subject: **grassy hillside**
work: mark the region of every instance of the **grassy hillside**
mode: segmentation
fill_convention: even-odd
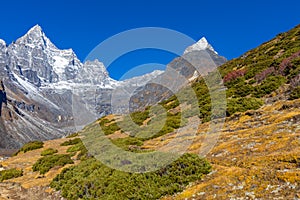
[[[230,98],[249,97],[254,97],[258,98],[265,97],[269,95],[281,86],[285,84],[289,84],[289,93],[283,93],[289,97],[290,92],[299,86],[299,82],[300,62],[300,27],[299,25],[288,32],[280,34],[270,41],[263,44],[259,47],[252,50],[246,53],[239,58],[231,60],[224,65],[220,67],[220,71],[223,75],[225,84],[228,88],[227,95]]]
[[[211,118],[211,97],[204,78],[199,78],[190,84],[197,97],[197,103],[193,102],[188,89],[183,89],[175,96],[154,106],[146,108],[142,111],[135,112],[125,116],[105,116],[84,128],[80,133],[68,138],[40,143],[35,142],[24,146],[18,155],[0,163],[8,170],[17,174],[9,175],[10,180],[3,180],[7,184],[11,182],[18,183],[30,193],[30,188],[41,187],[42,194],[57,195],[54,190],[59,190],[63,197],[70,199],[205,199],[255,198],[268,199],[280,198],[291,199],[300,198],[300,139],[300,25],[288,32],[277,35],[274,39],[246,53],[239,58],[231,60],[219,68],[226,90],[227,107],[225,124],[220,131],[220,135],[213,149],[207,154],[205,159],[198,157],[199,152],[206,147],[204,142],[211,125],[223,115],[216,113]],[[87,150],[84,145],[91,141],[97,146],[102,141],[109,141],[114,145],[128,152],[137,153],[141,155],[151,152],[161,151],[162,152],[179,149],[182,143],[190,140],[194,138],[186,153],[177,160],[156,171],[140,174],[125,172],[110,168],[95,159]],[[116,157],[113,162],[126,166],[130,169],[142,166],[132,164],[130,160],[123,160]],[[191,135],[190,130],[193,126],[197,126],[195,136]],[[193,121],[195,116],[200,120],[199,124]],[[218,102],[217,106],[222,107],[224,102]],[[209,74],[209,79],[214,80],[213,74]],[[176,143],[172,142],[175,137],[179,138]]]
[[[216,144],[206,157],[212,166],[212,173],[201,180],[196,182],[180,194],[163,198],[167,200],[176,199],[228,199],[232,198],[267,199],[274,199],[278,198],[291,199],[300,198],[300,139],[300,99],[290,101],[278,101],[272,104],[264,106],[258,110],[235,114],[227,120]],[[204,138],[205,131],[209,129],[209,123],[204,123],[199,126],[199,132],[189,150],[190,153],[198,153]],[[158,149],[162,146],[167,144],[172,140],[173,134],[168,134],[163,137],[146,141],[142,147],[146,149]]]

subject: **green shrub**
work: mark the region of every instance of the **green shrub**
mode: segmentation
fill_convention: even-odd
[[[250,79],[252,80],[249,80],[248,84],[252,85],[252,84],[256,83],[256,80],[254,79]]]
[[[12,169],[6,169],[8,170],[0,171],[0,182],[2,182],[2,181],[10,179],[15,178],[22,176],[23,176],[23,172],[22,170]]]
[[[111,122],[115,120],[110,121],[110,120],[104,117],[102,117],[101,119],[100,117],[100,122],[99,122],[101,126]]]
[[[181,115],[181,113],[171,114],[173,113],[167,112],[166,120],[164,125],[162,126],[161,130],[156,130],[156,126],[161,127],[161,120],[159,120],[159,116],[157,117],[158,119],[154,119],[147,125],[150,127],[146,127],[139,132],[141,133],[138,133],[139,137],[142,135],[141,132],[144,132],[143,136],[147,135],[149,136],[147,137],[142,137],[146,139],[151,139],[159,137],[168,133],[170,133],[184,125],[186,122],[186,120],[182,120]]]
[[[157,138],[158,137],[162,136],[168,133],[170,133],[174,131],[174,128],[173,128],[169,126],[166,125],[164,126],[163,127],[160,131],[150,138],[149,139]]]
[[[37,149],[39,149],[43,147],[44,143],[40,141],[34,141],[24,144],[22,148],[17,152],[14,154],[16,155],[21,152],[25,152],[23,153]]]
[[[254,89],[254,87],[253,86],[248,84],[244,82],[240,82],[240,83],[235,85],[232,89],[234,90],[233,95],[237,97],[244,97],[252,93]]]
[[[111,121],[106,118],[101,118],[100,120],[100,124],[99,122],[101,128],[105,135],[109,135],[114,133],[119,130],[120,130],[120,127],[116,124],[118,123],[112,123],[112,122],[116,120],[112,119]],[[109,125],[106,124],[110,123]]]
[[[33,171],[38,171],[42,174],[43,174],[47,173],[50,169],[56,166],[64,167],[66,164],[71,164],[75,163],[73,161],[68,154],[56,154],[54,155],[49,155],[41,158],[32,166]]]
[[[179,106],[179,102],[177,98],[176,97],[175,95],[172,99],[171,101],[168,101],[162,104],[165,109],[168,110],[175,108],[178,106]],[[174,99],[175,97],[175,100],[172,100]]]
[[[134,145],[135,146],[141,146],[143,145],[143,141],[141,139],[134,137],[127,137],[123,138],[120,138],[112,140],[112,143],[121,148],[128,151],[130,146]]]
[[[47,148],[49,149],[46,149],[41,152],[41,156],[53,155],[54,154],[58,152],[58,150],[51,148]]]
[[[151,120],[149,120],[146,126],[138,127],[134,126],[129,116],[125,116],[122,121],[118,122],[120,123],[120,127],[122,127],[122,131],[131,133],[130,134],[130,136],[136,136],[144,139],[151,139],[164,135],[173,131],[184,125],[187,121],[181,119],[181,113],[171,114],[173,113],[168,112],[165,114],[165,110],[161,111],[161,108],[160,110],[156,110],[156,106],[155,105],[152,110],[156,113],[152,116]],[[145,120],[140,120],[143,121]]]
[[[115,123],[113,123],[107,126],[103,125],[105,126],[101,126],[102,129],[105,135],[109,135],[114,133],[119,130],[120,130],[120,127]]]
[[[79,136],[79,133],[74,133],[72,134],[67,136],[66,138],[73,138]]]
[[[300,97],[300,86],[299,86],[295,88],[294,88],[290,95],[290,100],[299,99]]]
[[[149,118],[149,110],[144,110],[146,111],[141,112],[143,111],[139,111],[131,113],[130,114],[132,121],[136,123],[136,124],[140,126],[144,124],[142,123],[147,119]]]
[[[300,74],[300,57],[297,58],[292,61],[292,67],[290,68],[288,74],[289,72],[288,76],[290,80],[291,79]]]
[[[202,175],[210,172],[211,167],[207,161],[198,157],[198,155],[192,154],[185,154],[176,161],[161,169],[154,172],[140,173],[129,173],[109,168],[98,161],[94,159],[89,159],[84,161],[77,165],[64,170],[52,182],[50,186],[62,192],[62,196],[68,199],[140,199],[144,199],[149,200],[154,199],[158,199],[166,195],[172,195],[183,190],[189,183],[201,179]]]
[[[60,146],[66,146],[73,145],[77,144],[81,142],[81,139],[80,138],[77,138],[63,142]]]
[[[67,151],[68,153],[72,153],[80,151],[78,155],[77,154],[77,159],[81,159],[81,160],[85,158],[87,155],[88,151],[84,145],[82,141],[81,142],[75,145],[68,148]]]
[[[264,80],[261,84],[256,87],[255,88],[254,95],[259,98],[271,93],[272,92],[279,88],[282,84],[286,82],[286,81],[285,77],[281,76],[270,76]]]
[[[75,145],[68,148],[67,151],[69,153],[76,152],[82,150],[83,145],[84,146],[82,142],[80,143],[79,143]]]
[[[211,105],[210,98],[208,98],[200,103],[199,104],[200,116],[199,116],[202,120],[202,122],[206,122],[210,121],[211,115]]]
[[[228,100],[227,109],[227,116],[230,116],[237,112],[244,112],[248,110],[255,110],[259,108],[263,105],[263,101],[261,99],[251,98],[234,98]]]

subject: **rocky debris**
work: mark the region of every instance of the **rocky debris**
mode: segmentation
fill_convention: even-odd
[[[63,196],[62,198],[59,192],[55,192],[49,193],[45,191],[50,188],[46,187],[36,187],[28,189],[26,189],[22,187],[18,184],[16,183],[12,183],[6,182],[4,183],[0,183],[0,199],[3,200],[7,200],[11,199],[18,200],[29,200],[27,199],[36,200],[40,199],[47,200],[64,200]]]

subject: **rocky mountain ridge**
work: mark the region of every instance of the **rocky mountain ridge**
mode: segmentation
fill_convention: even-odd
[[[166,77],[166,73],[162,71],[157,71],[138,77],[122,81],[113,80],[109,75],[104,65],[99,60],[81,62],[72,49],[62,50],[58,49],[50,40],[38,24],[29,30],[26,34],[11,44],[7,45],[2,39],[0,42],[0,77],[3,82],[2,97],[2,111],[0,127],[0,135],[3,139],[0,143],[0,148],[17,148],[21,145],[31,140],[45,140],[60,137],[70,132],[75,131],[74,123],[82,123],[83,126],[91,122],[97,118],[114,112],[123,113],[129,111],[123,106],[122,97],[123,94],[119,95],[120,102],[112,110],[111,100],[113,91],[143,91],[144,86],[150,81],[158,77]],[[92,118],[81,122],[76,122],[77,113],[74,113],[74,107],[79,106],[75,104],[86,105],[87,112],[91,112]],[[202,49],[212,49],[205,39],[201,39]],[[150,103],[156,103],[158,100],[149,95]],[[186,76],[193,76],[194,70]],[[79,98],[78,102],[74,103],[74,100]],[[216,53],[214,57],[220,57]]]

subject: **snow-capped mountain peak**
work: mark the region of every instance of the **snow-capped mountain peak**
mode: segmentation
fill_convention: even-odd
[[[210,45],[205,37],[202,37],[199,41],[192,45],[187,48],[184,52],[184,54],[191,53],[189,52],[196,51],[204,50],[208,49],[212,51],[216,54],[218,54],[211,45]]]
[[[42,29],[39,25],[36,25],[30,29],[27,33],[16,41],[17,44],[22,44],[26,46],[28,46],[32,48],[42,48],[40,49],[50,48],[57,49],[57,48],[48,38],[45,34]]]
[[[12,64],[11,67],[14,72],[23,78],[27,78],[32,83],[38,87],[50,83],[56,83],[60,81],[67,81],[75,78],[80,68],[82,68],[82,64],[72,49],[61,50],[56,47],[45,34],[42,29],[39,25],[34,25],[25,35],[18,39],[13,43],[9,45],[8,49],[8,53],[13,56],[10,59]]]
[[[40,140],[56,138],[61,136],[66,132],[74,130],[74,124],[85,125],[95,120],[96,118],[113,113],[125,113],[136,108],[152,104],[162,100],[162,98],[167,98],[168,94],[163,88],[158,93],[154,92],[161,87],[157,85],[164,85],[175,77],[167,67],[165,72],[157,70],[147,74],[122,81],[118,81],[111,78],[103,63],[98,60],[81,62],[72,49],[59,49],[51,42],[45,34],[40,26],[36,25],[29,30],[25,35],[8,45],[0,39],[0,76],[3,81],[0,87],[2,87],[2,100],[4,103],[0,109],[0,117],[5,120],[5,134],[0,129],[0,137],[2,142],[6,140],[10,142],[7,146],[13,145],[17,148],[22,144],[31,140]],[[207,48],[213,50],[204,37],[201,40],[187,49],[186,51],[200,50]],[[181,72],[188,78],[191,70],[179,59],[175,59],[173,66]],[[127,107],[128,103],[127,94],[133,94],[133,98],[136,105],[130,104],[130,110]],[[81,115],[90,115],[87,120]],[[199,76],[195,72],[193,78]],[[80,110],[80,114],[76,113]]]
[[[0,48],[5,47],[6,47],[6,42],[4,40],[0,39]]]
[[[29,33],[34,32],[43,33],[42,29],[40,25],[37,24],[31,28],[28,32]]]

